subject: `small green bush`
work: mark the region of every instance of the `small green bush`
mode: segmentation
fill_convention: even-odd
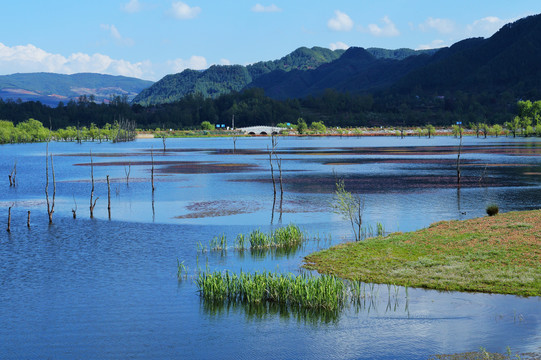
[[[486,209],[486,213],[490,216],[494,216],[494,215],[498,214],[499,210],[499,209],[498,205],[494,204],[489,204]]]

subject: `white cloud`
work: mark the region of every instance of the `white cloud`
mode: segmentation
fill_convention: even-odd
[[[457,30],[457,26],[452,20],[448,19],[435,18],[429,17],[425,22],[419,25],[419,27],[422,31],[426,31],[435,30],[440,33],[445,34],[451,34]]]
[[[458,24],[449,19],[434,18],[430,17],[424,22],[418,26],[421,31],[429,31],[434,30],[442,34],[450,35],[455,40],[467,37],[490,37],[504,25],[517,19],[502,19],[492,16],[488,16],[474,21],[473,23],[464,25]]]
[[[331,43],[329,47],[330,47],[330,49],[334,51],[335,50],[339,50],[337,49],[343,50],[347,50],[349,47],[350,46],[342,42],[337,42],[335,43]]]
[[[231,61],[227,59],[223,58],[221,59],[220,60],[220,65],[231,65]]]
[[[435,40],[434,40],[429,44],[418,45],[417,50],[423,50],[439,48],[446,46],[444,41],[439,39]]]
[[[381,27],[376,24],[369,24],[368,26],[368,30],[372,35],[382,37],[389,37],[398,36],[400,33],[393,22],[390,20],[388,16],[385,16],[382,20],[385,26]]]
[[[111,37],[119,44],[129,46],[133,45],[134,41],[132,39],[123,37],[118,30],[115,25],[104,24],[100,24],[100,28],[110,33]]]
[[[327,25],[329,29],[336,31],[350,31],[353,27],[353,21],[347,14],[342,12],[336,9],[335,13],[335,17],[329,19]]]
[[[201,7],[191,7],[185,3],[180,1],[176,2],[173,2],[169,11],[170,15],[177,19],[182,19],[182,20],[195,18],[201,11]]]
[[[182,71],[187,69],[198,70],[203,70],[208,68],[207,60],[203,57],[194,55],[189,58],[191,59],[185,60],[180,58],[167,62],[172,71],[176,73],[182,72]]]
[[[475,21],[473,23],[466,26],[466,32],[467,36],[472,36],[479,37],[477,36],[489,37],[491,36],[507,23],[513,20],[506,20],[500,19],[496,17],[489,16]]]
[[[138,0],[130,0],[130,1],[122,6],[122,10],[128,13],[135,13],[141,11],[142,6],[141,5]]]
[[[74,53],[67,57],[62,55],[49,53],[31,44],[10,47],[0,43],[0,68],[4,74],[9,74],[19,72],[52,72],[66,74],[70,74],[84,72],[91,72],[115,75],[119,75],[149,79],[154,78],[155,74],[153,73],[151,63],[147,61],[133,63],[125,60],[112,59],[109,56],[97,53],[92,55],[81,53]]]
[[[281,12],[282,10],[274,4],[272,4],[268,6],[264,6],[259,3],[252,7],[251,11],[256,12]]]

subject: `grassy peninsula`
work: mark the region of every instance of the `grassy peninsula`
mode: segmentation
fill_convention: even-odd
[[[385,237],[378,237],[359,242],[342,244],[332,248],[309,255],[305,259],[305,267],[326,274],[331,274],[344,278],[379,283],[383,283],[450,291],[466,291],[511,294],[525,296],[541,296],[541,210],[503,213],[496,216],[459,221],[443,221],[433,224],[427,228],[409,233],[395,233]]]

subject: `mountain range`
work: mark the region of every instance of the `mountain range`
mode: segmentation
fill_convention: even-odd
[[[382,101],[410,94],[432,96],[449,99],[468,94],[481,95],[484,105],[494,102],[500,107],[522,98],[541,99],[541,15],[533,15],[505,25],[490,38],[473,38],[460,41],[451,46],[439,49],[418,51],[409,49],[389,50],[385,49],[352,47],[346,50],[332,50],[319,47],[302,47],[278,60],[264,61],[249,65],[213,66],[204,71],[186,70],[180,73],[168,75],[155,83],[127,77],[92,74],[65,75],[45,73],[19,74],[0,76],[0,97],[27,100],[39,100],[47,104],[57,104],[59,100],[65,102],[83,95],[93,95],[97,101],[107,100],[111,95],[124,95],[127,99],[143,106],[175,102],[190,94],[200,93],[204,98],[216,98],[221,95],[251,88],[261,88],[266,96],[279,100],[322,95],[328,88],[341,93],[360,94],[372,94]]]
[[[81,96],[92,96],[96,102],[108,101],[111,96],[125,96],[129,102],[140,92],[153,84],[153,82],[130,77],[106,75],[93,73],[81,73],[70,75],[51,73],[18,73],[16,74],[0,76],[0,98],[27,101],[38,101],[51,106],[57,106],[60,101],[66,103],[72,100],[76,101]]]
[[[221,66],[215,65],[204,71],[185,70],[177,74],[168,75],[140,93],[132,102],[142,105],[148,105],[174,102],[189,94],[201,93],[205,97],[215,97],[233,91],[239,91],[249,87],[260,87],[265,84],[265,80],[258,82],[261,77],[278,83],[285,74],[304,74],[308,77],[323,65],[335,62],[343,56],[346,50],[334,50],[318,47],[301,47],[278,60],[260,62],[246,66],[239,65],[227,66]],[[432,54],[437,50],[414,50],[405,48],[394,50],[390,50],[378,48],[370,48],[365,50],[377,59],[387,59],[402,60],[414,55],[425,54]]]

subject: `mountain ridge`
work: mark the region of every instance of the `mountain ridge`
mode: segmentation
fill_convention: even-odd
[[[47,105],[56,106],[60,101],[65,102],[76,100],[81,96],[94,96],[96,102],[108,101],[111,96],[125,96],[129,102],[143,89],[153,84],[154,82],[125,76],[90,73],[62,74],[42,72],[34,73],[18,73],[7,75],[0,75],[0,98],[13,100],[20,99],[24,101],[39,101]]]

